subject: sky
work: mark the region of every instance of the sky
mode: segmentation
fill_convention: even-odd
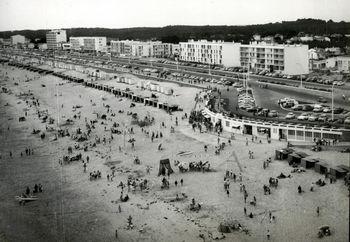
[[[124,28],[133,27],[160,27],[170,25],[237,25],[260,24],[272,22],[291,21],[300,18],[313,18],[337,21],[350,21],[350,0],[0,0],[0,31],[31,29],[48,29],[61,28],[84,27]]]

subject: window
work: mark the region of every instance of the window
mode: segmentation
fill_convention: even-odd
[[[288,130],[288,139],[295,139],[295,130]]]
[[[321,138],[321,133],[317,132],[314,132],[314,138]]]
[[[304,140],[304,131],[297,131],[296,134],[297,138],[296,136],[297,140]]]
[[[310,141],[312,141],[312,132],[310,131],[305,131],[305,140]]]

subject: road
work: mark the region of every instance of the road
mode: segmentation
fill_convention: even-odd
[[[187,74],[194,75],[202,76],[206,78],[217,78],[215,79],[225,78],[231,81],[235,81],[243,79],[244,73],[219,70],[215,70],[211,69],[209,75],[209,68],[204,68],[172,64],[164,63],[160,63],[146,59],[134,59],[117,57],[97,56],[77,55],[69,54],[70,57],[83,59],[87,60],[102,61],[109,61],[115,63],[126,65],[136,66],[140,68],[152,68],[160,70],[158,71],[168,70],[174,72],[178,72]],[[283,83],[300,86],[300,80],[287,79],[281,78],[261,76],[252,74],[250,76],[250,80],[258,80],[277,81]],[[312,87],[316,88],[331,89],[331,85],[328,85],[310,82],[303,82],[304,86]],[[350,85],[347,84],[343,86],[336,86],[333,88],[337,89],[346,90],[350,91]],[[17,54],[26,55],[18,51]],[[43,53],[37,52],[38,53],[43,56]],[[68,53],[63,53],[66,55]]]

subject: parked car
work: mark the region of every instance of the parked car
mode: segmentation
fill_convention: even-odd
[[[265,108],[263,109],[260,111],[259,111],[257,115],[260,116],[266,116],[266,115],[269,111],[270,110]]]
[[[308,117],[308,121],[314,122],[318,120],[318,117],[316,115],[312,115]]]
[[[278,112],[276,110],[272,110],[268,113],[268,117],[277,117],[278,116]]]
[[[304,104],[302,110],[305,111],[312,111],[313,109],[314,108],[310,105],[305,104],[305,106]]]
[[[321,106],[315,106],[313,110],[313,112],[319,113],[323,112],[323,107]]]
[[[309,116],[309,114],[307,113],[302,113],[301,115],[296,118],[299,120],[308,120]]]
[[[287,119],[295,119],[295,117],[296,117],[294,113],[290,112],[284,117]]]
[[[323,109],[323,113],[330,113],[331,111],[331,109],[327,107]]]
[[[318,117],[318,121],[323,122],[327,122],[328,120],[328,116],[326,114],[322,114]]]
[[[297,111],[301,111],[303,109],[303,105],[298,105],[300,104],[294,106],[293,105],[292,110]]]
[[[327,100],[323,97],[319,97],[317,100],[318,102],[323,103],[327,103]]]
[[[343,112],[345,110],[342,108],[334,108],[333,111],[334,114],[339,114]]]

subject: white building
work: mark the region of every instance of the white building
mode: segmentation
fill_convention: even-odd
[[[262,40],[261,39],[261,35],[259,34],[254,34],[253,36],[253,40],[258,41]]]
[[[338,57],[334,57],[326,59],[326,68],[334,69],[337,71],[345,73],[350,73],[350,56],[336,56]]]
[[[71,45],[71,49],[74,50],[82,50],[82,49],[84,45],[84,37],[71,37],[70,36],[69,41]]]
[[[173,44],[165,43],[158,41],[148,41],[146,42],[142,41],[124,40],[116,41],[112,40],[110,43],[111,49],[111,53],[118,55],[124,56],[147,57],[156,57],[160,58],[167,57],[173,55]]]
[[[83,46],[84,51],[91,51],[102,52],[106,52],[107,50],[107,42],[106,37],[84,37],[84,48]]]
[[[106,41],[107,43],[106,37],[71,37],[70,36],[69,41],[71,45],[71,49],[74,50],[94,51],[99,52],[106,52],[107,50],[107,46]]]
[[[249,44],[245,44],[229,42],[215,41],[209,42],[205,40],[197,41],[190,40],[187,42],[180,42],[180,60],[184,61],[220,65],[222,65],[226,67],[239,66],[248,68],[249,63],[252,71],[257,71],[267,70],[274,73],[276,71],[284,74],[293,75],[305,74],[309,73],[308,45],[288,45],[268,44],[264,42],[253,42]]]
[[[314,37],[312,36],[303,36],[298,38],[301,40],[299,41],[304,42],[309,42],[314,40]]]
[[[180,48],[180,60],[183,61],[202,63],[210,64],[214,65],[235,66],[239,66],[240,62],[239,43],[216,41],[209,42],[206,40],[195,41],[190,39],[188,42],[179,42]]]
[[[154,57],[160,58],[169,57],[173,54],[173,45],[169,43],[153,42],[151,44],[151,56]]]
[[[111,49],[111,53],[116,54],[114,55],[131,56],[132,50],[132,45],[135,43],[139,43],[139,41],[128,40],[124,40],[118,41],[111,40],[110,43]]]
[[[12,36],[11,37],[11,43],[12,45],[21,44],[25,44],[26,42],[25,36],[21,35],[14,35]]]
[[[132,42],[131,49],[131,55],[137,57],[151,57],[152,55],[152,47],[151,42],[141,42],[135,43],[137,42],[133,43]],[[161,43],[160,41],[159,43]]]
[[[50,30],[46,35],[46,41],[48,49],[53,49],[53,50],[62,48],[61,47],[62,43],[66,43],[67,41],[66,31],[64,30]]]
[[[308,74],[309,72],[308,45],[283,45],[273,44],[259,43],[253,42],[248,45],[240,45],[240,59],[242,67],[248,67],[249,63],[252,70],[258,71],[267,70],[271,72],[277,71],[284,74],[293,75]]]
[[[45,43],[40,43],[42,44],[38,44],[38,49],[41,50],[47,50],[48,48],[47,44]]]

